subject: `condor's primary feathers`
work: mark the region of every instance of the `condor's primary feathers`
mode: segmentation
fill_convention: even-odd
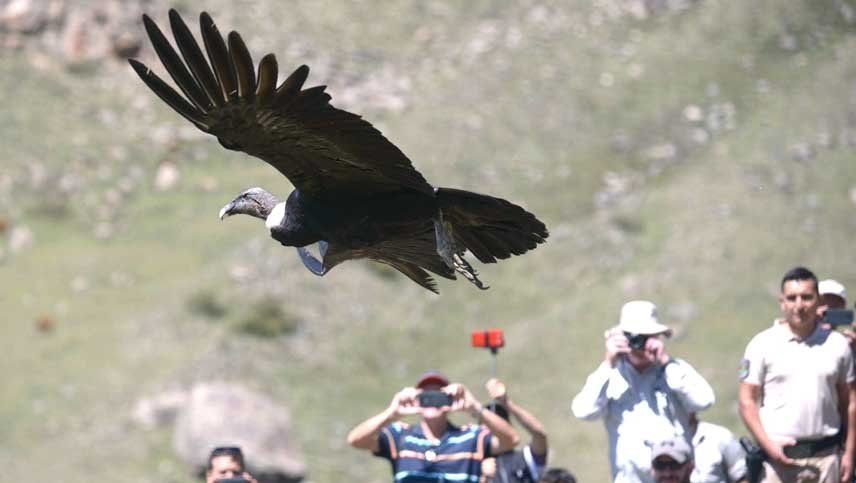
[[[363,257],[392,266],[423,287],[436,292],[436,286],[428,272],[453,280],[457,272],[481,288],[486,288],[463,256],[467,249],[484,264],[527,252],[546,240],[547,228],[534,215],[503,199],[455,189],[432,187],[399,149],[360,116],[333,107],[324,86],[302,88],[310,69],[303,64],[277,86],[279,68],[274,54],[263,56],[256,69],[247,47],[238,32],[230,32],[225,41],[208,13],[200,14],[201,48],[178,13],[171,9],[168,17],[178,53],[150,17],[143,15],[144,25],[156,52],[181,94],[136,59],[129,62],[146,85],[174,110],[202,130],[217,137],[224,148],[241,151],[264,160],[288,178],[295,188],[284,202],[261,188],[248,188],[221,209],[220,218],[244,213],[264,220],[273,238],[287,246],[295,246],[306,268],[320,276],[342,261]],[[317,242],[320,260],[305,248]]]

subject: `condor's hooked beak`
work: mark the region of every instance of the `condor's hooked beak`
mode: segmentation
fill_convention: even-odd
[[[220,210],[219,215],[220,220],[223,220],[225,218],[234,214],[235,203],[232,201],[227,204]]]

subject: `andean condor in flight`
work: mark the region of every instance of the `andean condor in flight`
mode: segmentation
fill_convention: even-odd
[[[319,276],[346,260],[364,258],[390,265],[426,289],[437,292],[436,285],[427,271],[451,280],[457,271],[479,288],[486,288],[463,256],[467,249],[484,264],[532,250],[549,236],[545,225],[532,214],[506,200],[456,189],[432,187],[412,165],[409,159],[374,127],[359,116],[333,107],[324,86],[302,89],[310,69],[303,64],[277,87],[278,64],[273,53],[262,57],[256,74],[253,61],[239,33],[232,31],[225,42],[210,16],[204,12],[200,15],[201,34],[208,60],[179,14],[170,9],[169,19],[178,54],[151,18],[143,15],[144,26],[163,65],[184,95],[179,94],[143,64],[133,59],[129,62],[145,84],[167,104],[201,130],[217,137],[222,147],[243,152],[264,160],[286,176],[295,188],[284,202],[257,186],[244,191],[220,210],[220,219],[239,213],[263,219],[273,238],[286,246],[295,246],[307,269]],[[319,260],[305,248],[318,242]]]

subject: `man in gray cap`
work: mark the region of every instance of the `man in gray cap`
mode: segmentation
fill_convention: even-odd
[[[690,448],[683,437],[679,436],[655,443],[652,447],[651,456],[651,469],[655,483],[690,483],[690,478],[694,465],[692,450]]]
[[[644,441],[678,434],[688,446],[691,436],[689,425],[689,413],[703,410],[714,403],[713,389],[688,362],[668,356],[661,336],[671,335],[671,329],[658,321],[656,306],[648,301],[639,300],[626,303],[622,309],[618,326],[606,332],[606,349],[605,360],[587,379],[585,385],[573,400],[572,411],[577,418],[590,420],[603,418],[608,434],[612,481],[623,483],[650,483],[654,481],[650,469],[651,453]]]

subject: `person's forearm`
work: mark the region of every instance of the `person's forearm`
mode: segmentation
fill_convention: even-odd
[[[673,359],[663,367],[664,377],[669,388],[677,394],[689,411],[696,412],[706,409],[715,403],[715,395],[713,389],[705,379],[693,368],[686,362]]]
[[[473,411],[473,416],[481,419],[481,423],[487,427],[498,442],[497,453],[505,452],[513,449],[519,442],[519,437],[511,425],[495,413],[480,406],[480,407]]]
[[[750,433],[764,450],[768,451],[770,440],[760,420],[760,416],[758,404],[753,391],[745,386],[747,386],[744,382],[740,388],[738,397],[739,401],[739,412],[744,424]]]
[[[741,403],[741,416],[743,419],[745,425],[750,433],[755,439],[761,448],[768,452],[770,451],[770,445],[771,441],[762,424],[761,424],[759,412],[757,405],[753,408],[747,408],[744,410]]]
[[[847,418],[845,427],[847,428],[846,438],[844,447],[846,457],[850,458],[851,462],[856,453],[856,392],[850,388],[850,385],[848,384]]]
[[[347,437],[348,443],[353,447],[360,449],[373,450],[377,449],[378,435],[384,426],[395,420],[394,416],[394,412],[391,408],[387,408],[386,410],[364,421],[351,430]]]
[[[574,416],[580,419],[595,419],[602,415],[607,404],[607,399],[605,394],[607,385],[613,370],[608,364],[602,363],[596,370],[587,377],[585,384],[581,391],[575,396],[572,402],[571,409]]]
[[[525,428],[532,438],[530,445],[533,454],[540,456],[546,455],[548,447],[546,431],[545,431],[541,422],[530,413],[510,400],[506,400],[506,404],[509,411],[521,424]]]

